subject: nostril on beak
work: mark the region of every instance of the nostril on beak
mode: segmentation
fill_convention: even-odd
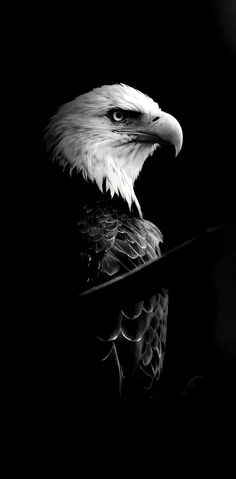
[[[153,121],[154,122],[158,120],[159,120],[160,117],[158,116],[154,118]]]

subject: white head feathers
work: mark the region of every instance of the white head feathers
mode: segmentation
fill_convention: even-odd
[[[133,188],[134,182],[142,168],[143,164],[147,157],[151,155],[161,142],[161,137],[165,142],[170,139],[174,144],[178,135],[178,142],[182,144],[182,131],[177,121],[169,115],[161,111],[158,105],[148,96],[133,88],[123,84],[102,86],[80,96],[60,107],[58,111],[52,118],[47,129],[46,138],[48,147],[52,152],[53,158],[58,160],[62,165],[68,164],[82,173],[85,179],[96,182],[102,192],[104,179],[107,189],[112,195],[120,193],[131,209],[132,202],[135,203],[141,216],[141,210]]]

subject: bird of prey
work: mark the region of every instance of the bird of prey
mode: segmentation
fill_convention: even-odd
[[[160,243],[164,240],[158,227],[143,217],[142,208],[134,190],[134,184],[147,158],[152,156],[155,150],[167,144],[173,144],[176,157],[181,150],[183,138],[181,126],[173,116],[163,111],[155,101],[145,94],[125,84],[114,84],[99,87],[79,96],[70,102],[62,105],[51,119],[47,128],[45,137],[48,152],[55,163],[64,169],[66,174],[76,175],[77,182],[73,245],[74,263],[73,290],[75,294],[102,283],[130,271],[147,262],[161,256]],[[162,368],[166,341],[168,302],[168,291],[163,287],[150,297],[135,304],[126,304],[120,311],[115,304],[104,304],[103,312],[94,320],[92,330],[93,334],[92,347],[97,377],[106,384],[107,390],[113,387],[119,396],[132,389],[145,391],[153,398]],[[82,322],[90,321],[83,312]]]

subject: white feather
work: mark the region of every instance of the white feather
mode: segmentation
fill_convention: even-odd
[[[140,216],[142,216],[140,205],[135,195],[133,185],[141,170],[145,160],[157,148],[158,144],[132,142],[129,134],[115,131],[107,115],[108,110],[116,107],[127,110],[138,111],[147,115],[158,115],[161,111],[158,104],[146,95],[135,89],[123,84],[114,85],[107,85],[95,89],[76,98],[72,101],[62,106],[52,118],[47,131],[46,136],[48,147],[53,153],[53,158],[58,161],[64,167],[68,162],[71,167],[71,172],[75,168],[81,173],[85,179],[95,182],[101,191],[105,179],[106,189],[112,196],[120,194],[131,210],[132,202],[137,206]]]

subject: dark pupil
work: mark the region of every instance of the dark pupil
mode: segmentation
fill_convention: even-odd
[[[115,114],[115,115],[117,119],[121,119],[123,116],[121,112],[117,111]]]

